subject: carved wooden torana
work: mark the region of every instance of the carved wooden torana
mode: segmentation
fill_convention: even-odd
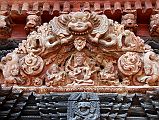
[[[154,85],[157,86],[159,77],[159,56],[153,52],[150,46],[144,43],[144,41],[139,37],[135,36],[135,34],[128,30],[124,30],[124,26],[117,23],[109,19],[104,15],[98,15],[94,13],[84,12],[72,12],[72,13],[60,15],[59,17],[54,17],[49,23],[45,23],[39,27],[38,27],[37,31],[34,31],[27,36],[27,40],[23,40],[15,50],[11,53],[7,54],[1,61],[1,68],[3,72],[4,79],[4,83],[8,85],[13,84],[20,86],[50,86],[53,88],[61,87],[92,86],[119,86],[123,85],[130,86]]]

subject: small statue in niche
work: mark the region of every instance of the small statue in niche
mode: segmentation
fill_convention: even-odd
[[[69,58],[67,65],[66,63],[66,72],[68,72],[68,77],[74,82],[70,85],[94,85],[94,81],[91,78],[91,76],[98,70],[96,69],[92,70],[94,69],[90,69],[92,68],[88,65],[85,54],[86,53],[78,52],[73,55],[75,56],[71,56],[70,60]]]
[[[104,59],[104,69],[101,70],[99,74],[100,74],[101,81],[105,83],[105,84],[112,85],[119,85],[119,81],[118,77],[117,73],[118,75],[117,69],[116,71],[112,61],[105,61]]]
[[[50,68],[51,69],[47,70],[46,75],[46,85],[49,86],[58,86],[63,84],[64,82],[65,72],[61,70],[60,69],[58,65],[57,64],[53,64]]]

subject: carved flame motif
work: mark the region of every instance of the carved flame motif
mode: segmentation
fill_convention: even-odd
[[[18,48],[4,57],[1,62],[1,68],[3,72],[4,80],[7,85],[11,83],[13,84],[29,86],[28,85],[38,86],[45,85],[45,86],[58,88],[71,87],[78,88],[75,86],[82,86],[86,87],[91,86],[97,86],[119,85],[123,84],[128,85],[142,85],[139,83],[145,84],[152,85],[156,84],[159,78],[158,73],[159,66],[158,61],[159,61],[158,56],[152,50],[150,46],[146,45],[140,37],[136,37],[134,33],[128,30],[124,30],[124,26],[117,23],[109,19],[104,15],[98,15],[94,13],[82,12],[74,12],[67,14],[63,14],[58,17],[54,17],[49,23],[45,23],[37,28],[37,30],[28,35],[27,40],[22,41]],[[150,69],[146,68],[148,65]]]

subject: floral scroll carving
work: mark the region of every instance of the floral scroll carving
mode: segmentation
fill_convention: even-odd
[[[140,68],[141,68],[141,64],[142,66],[140,55],[139,57],[138,53],[131,52],[127,52],[127,53],[122,55],[118,60],[118,67],[121,72],[126,75],[133,75],[139,72]]]
[[[63,14],[58,17],[54,17],[49,23],[45,23],[37,28],[37,30],[32,32],[28,35],[26,40],[23,40],[15,50],[4,57],[1,61],[1,68],[3,72],[4,80],[7,85],[14,84],[24,86],[42,86],[42,85],[50,87],[71,87],[78,88],[75,86],[82,86],[86,87],[91,86],[111,86],[126,85],[158,85],[158,71],[159,67],[158,60],[158,55],[154,53],[150,46],[144,43],[144,42],[141,38],[136,36],[133,32],[124,29],[124,26],[107,18],[105,15],[97,15],[96,13],[82,12],[72,12],[68,14]]]

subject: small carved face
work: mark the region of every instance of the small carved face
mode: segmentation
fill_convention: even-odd
[[[34,27],[35,27],[35,24],[36,26],[39,21],[40,23],[40,19],[39,16],[35,15],[29,15],[27,18],[27,26]]]
[[[136,18],[134,14],[127,14],[123,16],[122,15],[122,20],[121,24],[123,24],[125,29],[135,32],[137,28],[138,25],[136,23]]]
[[[11,66],[11,73],[14,77],[15,76],[19,74],[19,69],[18,65],[15,64]]]
[[[74,40],[74,45],[77,50],[80,51],[85,47],[86,43],[86,39],[84,38],[79,37]]]
[[[85,60],[84,55],[81,53],[76,53],[74,57],[74,61],[77,66],[79,66],[83,65],[83,64]]]
[[[37,29],[35,28],[41,24],[41,18],[39,16],[35,15],[30,15],[28,16],[27,17],[27,22],[25,28],[25,29],[27,32],[31,32],[35,30]]]
[[[152,73],[152,67],[150,66],[144,66],[145,74],[147,75],[151,75]]]
[[[87,116],[90,112],[91,104],[90,102],[80,102],[78,103],[78,107],[80,111],[80,112],[83,116]]]
[[[70,22],[68,24],[69,31],[73,34],[81,35],[86,34],[91,30],[93,26],[92,25],[90,21],[89,22],[90,14],[88,13],[76,12],[78,13],[74,13],[71,17]]]
[[[127,14],[123,16],[122,19],[122,24],[129,26],[130,26],[136,23],[136,19],[134,14]]]
[[[54,64],[51,66],[51,72],[53,73],[57,73],[59,70],[58,65]]]

